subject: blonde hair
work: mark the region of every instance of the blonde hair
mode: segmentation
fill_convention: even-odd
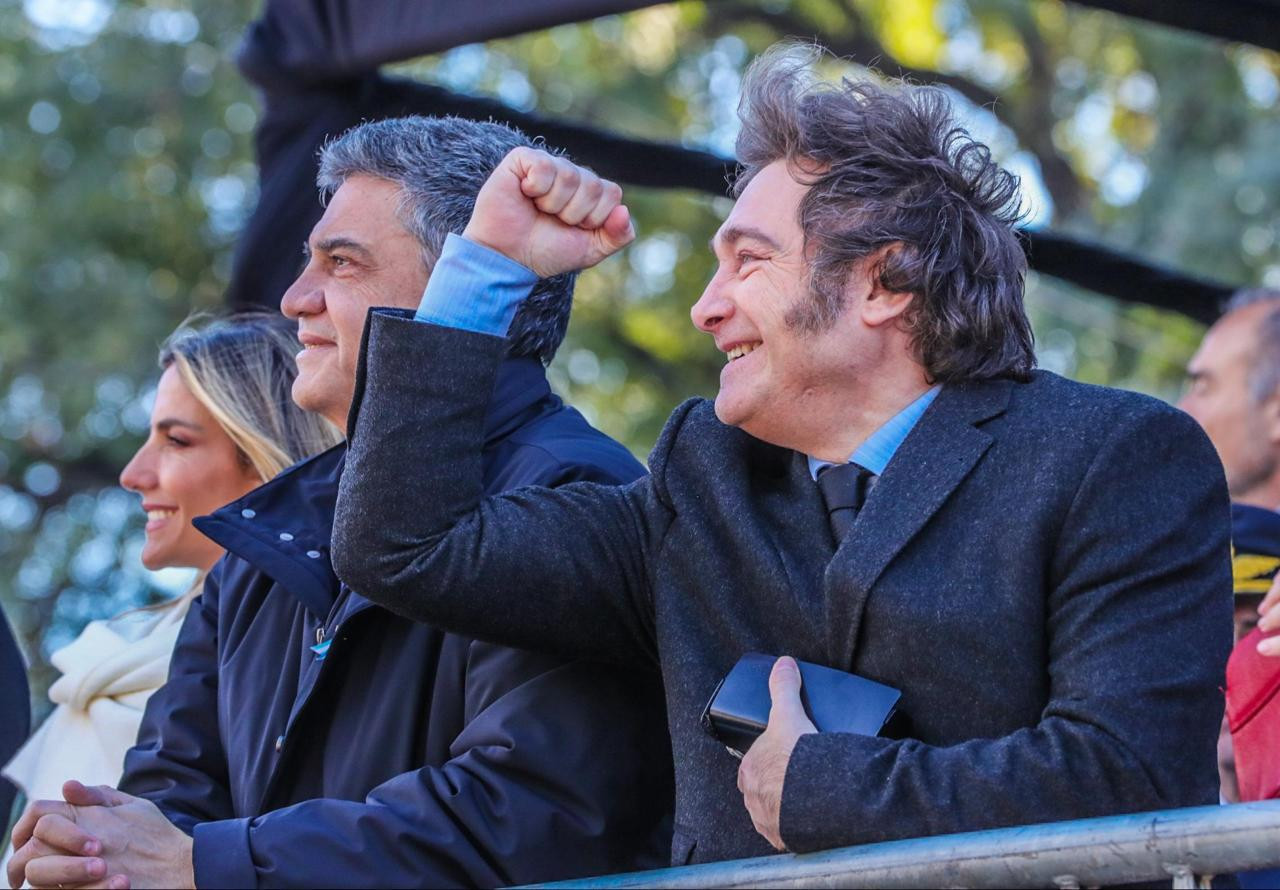
[[[291,322],[276,314],[248,312],[215,319],[204,316],[189,317],[165,342],[158,357],[161,368],[174,367],[190,392],[212,415],[237,447],[242,462],[266,482],[288,467],[343,440],[341,432],[321,416],[303,410],[292,401],[291,388],[297,373],[295,357],[300,347]]]
[[[278,315],[262,312],[244,312],[220,318],[202,314],[192,315],[173,332],[160,349],[159,364],[162,369],[175,368],[187,389],[211,414],[235,444],[241,464],[252,468],[264,483],[289,466],[338,443],[344,438],[339,430],[321,416],[303,410],[292,401],[291,388],[297,373],[295,358],[300,346],[292,323]],[[174,608],[185,609],[202,590],[207,572],[201,570],[183,596],[124,612],[120,617],[138,612],[156,612]]]

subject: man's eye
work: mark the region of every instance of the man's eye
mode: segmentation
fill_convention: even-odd
[[[177,436],[171,435],[167,435],[166,438],[169,444],[183,449],[191,444],[189,442]]]
[[[344,256],[340,255],[331,255],[331,261],[334,266],[341,268],[350,265],[350,260]]]
[[[758,261],[764,258],[757,255],[746,253],[739,253],[737,256],[739,266],[743,266],[755,261]]]

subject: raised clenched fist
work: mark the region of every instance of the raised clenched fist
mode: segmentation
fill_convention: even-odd
[[[635,237],[629,213],[624,203],[620,186],[568,161],[533,148],[521,147],[511,151],[490,176],[478,195],[473,214],[463,236],[523,264],[542,277],[588,268],[621,249]]]

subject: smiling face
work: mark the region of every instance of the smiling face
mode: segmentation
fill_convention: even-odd
[[[401,222],[397,212],[400,190],[393,182],[359,174],[346,180],[333,196],[306,244],[307,261],[304,269],[282,298],[282,313],[298,322],[299,338],[304,347],[298,356],[298,375],[292,388],[294,401],[301,407],[321,414],[344,430],[352,398],[360,341],[368,310],[372,307],[414,308],[419,304],[428,276],[420,245]]]
[[[161,376],[157,389],[149,437],[120,474],[120,485],[142,496],[142,508],[147,512],[146,539],[141,559],[150,570],[165,567],[196,567],[207,571],[224,551],[190,524],[193,518],[208,514],[259,486],[262,480],[241,458],[234,443],[203,404],[193,396],[172,364]]]
[[[895,349],[904,356],[910,345],[887,324],[901,314],[910,296],[874,293],[864,263],[850,275],[843,311],[828,327],[815,331],[803,321],[810,294],[803,232],[799,222],[799,205],[808,187],[796,181],[784,160],[763,167],[748,184],[712,242],[719,268],[691,312],[695,326],[712,335],[726,359],[715,404],[718,419],[763,440],[831,460],[845,460],[852,448],[845,450],[864,410],[874,411],[874,400],[863,399],[864,383]],[[919,390],[922,375],[915,373],[911,384]]]

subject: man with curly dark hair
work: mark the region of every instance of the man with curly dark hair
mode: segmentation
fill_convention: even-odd
[[[1078,384],[1037,370],[1023,300],[1024,259],[1016,237],[1018,182],[954,122],[945,96],[927,87],[818,80],[812,51],[783,48],[758,59],[744,82],[737,202],[711,243],[719,266],[691,314],[727,358],[715,403],[696,398],[677,408],[651,456],[651,476],[625,487],[578,485],[483,496],[479,433],[508,323],[537,278],[592,266],[634,237],[619,188],[566,161],[531,150],[514,150],[484,186],[464,235],[450,237],[414,320],[373,315],[334,534],[336,571],[374,600],[401,614],[506,643],[662,668],[677,768],[675,864],[1216,802],[1215,733],[1224,706],[1219,688],[1232,634],[1227,488],[1210,443],[1188,416],[1149,397]],[[703,709],[721,679],[745,652],[789,655],[895,686],[910,726],[890,737],[818,731],[804,711],[796,662],[778,657],[769,680],[773,706],[767,728],[739,763],[699,725]]]

